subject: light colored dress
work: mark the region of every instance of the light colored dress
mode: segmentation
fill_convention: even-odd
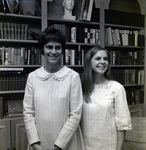
[[[110,81],[108,84],[104,85],[95,85],[95,87],[92,93],[91,94],[91,103],[88,103],[84,102],[83,107],[82,127],[82,132],[84,140],[86,150],[117,150],[117,130],[128,130],[132,129],[130,113],[127,104],[126,95],[124,87],[119,83],[115,81]]]
[[[64,150],[84,150],[84,146],[81,131],[79,125],[80,120],[82,111],[83,99],[79,74],[68,67],[64,66],[62,69],[55,73],[49,73],[45,71],[44,66],[30,73],[28,77],[25,92],[23,103],[24,107],[24,112],[23,110],[25,124],[29,143],[29,145],[36,142],[40,142],[40,144],[43,148],[43,150],[53,150],[55,144]],[[28,149],[33,148],[30,145]]]

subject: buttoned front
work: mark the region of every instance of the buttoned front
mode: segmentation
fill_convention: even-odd
[[[23,102],[24,106],[24,119],[26,127],[29,143],[30,144],[34,143],[39,141],[44,150],[47,149],[53,149],[54,145],[55,144],[63,149],[70,150],[74,150],[73,146],[81,150],[83,149],[83,143],[79,125],[82,109],[82,102],[83,102],[81,86],[79,74],[65,66],[62,69],[55,73],[49,73],[45,71],[44,66],[38,69],[29,74],[26,86],[24,100]]]

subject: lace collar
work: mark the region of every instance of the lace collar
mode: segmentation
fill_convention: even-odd
[[[106,84],[98,84],[100,85],[96,84],[94,86],[94,90],[101,89],[110,89],[111,87],[112,81],[110,81]]]
[[[46,71],[45,70],[43,65],[42,67],[36,70],[36,76],[42,80],[46,80],[51,76],[56,80],[60,80],[58,81],[63,80],[70,75],[70,74],[73,70],[65,66],[61,69],[58,71],[54,73],[49,73]]]

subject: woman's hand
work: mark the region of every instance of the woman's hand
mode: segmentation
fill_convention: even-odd
[[[35,149],[33,150],[43,150],[43,149],[38,143],[34,143],[33,145],[32,143],[32,147]]]

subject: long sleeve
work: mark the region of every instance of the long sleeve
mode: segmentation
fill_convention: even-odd
[[[56,141],[55,140],[55,145],[59,146],[60,148],[65,149],[69,143],[73,136],[73,135],[77,129],[78,128],[81,117],[83,101],[82,91],[81,86],[80,79],[78,74],[75,74],[72,78],[71,91],[69,103],[70,107],[70,111],[68,120],[67,120],[62,129]]]
[[[35,121],[35,111],[34,104],[33,89],[32,82],[33,84],[32,80],[33,82],[33,76],[30,74],[29,74],[26,85],[24,98],[23,103],[23,112],[25,125],[27,133],[28,140],[30,145],[34,143],[39,141],[39,139],[36,126]]]

